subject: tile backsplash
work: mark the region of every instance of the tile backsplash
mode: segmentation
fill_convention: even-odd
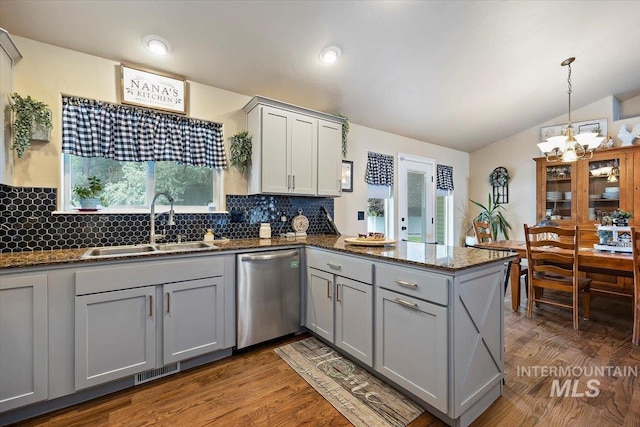
[[[16,187],[0,184],[0,253],[7,253],[40,250],[75,248],[143,243],[149,240],[150,221],[149,214],[112,214],[108,213],[88,214],[81,213],[51,214],[56,210],[57,190],[53,188]],[[167,215],[162,215],[156,221],[156,232],[167,231],[167,241],[176,241],[179,234],[184,241],[201,240],[207,228],[211,228],[216,234],[230,238],[258,238],[260,222],[270,222],[273,236],[291,231],[291,218],[300,212],[309,218],[308,234],[318,234],[331,233],[319,207],[324,206],[330,214],[334,215],[334,199],[325,198],[261,195],[228,195],[226,199],[227,213],[175,214],[175,226],[166,226]],[[287,222],[281,222],[282,215],[287,216]]]

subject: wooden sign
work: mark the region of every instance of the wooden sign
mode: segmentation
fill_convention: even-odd
[[[126,64],[121,64],[121,103],[126,104],[133,105],[156,109],[181,114],[187,114],[187,89],[186,80],[179,76],[147,70],[142,68]]]

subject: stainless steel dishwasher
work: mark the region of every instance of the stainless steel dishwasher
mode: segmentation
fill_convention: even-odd
[[[296,332],[300,329],[301,311],[301,283],[300,254],[298,249],[257,252],[237,255],[237,349],[238,349]]]

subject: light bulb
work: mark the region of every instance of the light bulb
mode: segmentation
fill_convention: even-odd
[[[323,49],[320,54],[320,60],[327,64],[331,64],[335,62],[341,55],[341,51],[338,47],[334,46],[330,46]]]
[[[148,35],[143,38],[143,43],[146,49],[154,54],[159,55],[165,55],[171,50],[171,46],[169,42],[161,36],[153,35]]]

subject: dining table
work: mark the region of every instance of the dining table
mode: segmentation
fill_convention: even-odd
[[[598,251],[592,248],[584,247],[579,248],[578,267],[580,271],[604,274],[625,277],[633,277],[633,258],[630,253],[626,253]],[[527,258],[526,249],[526,242],[517,240],[498,240],[491,242],[484,242],[473,245],[476,248],[514,252],[517,256],[512,262],[510,273],[510,277],[512,297],[512,311],[518,311],[520,306],[520,290],[521,260]]]

